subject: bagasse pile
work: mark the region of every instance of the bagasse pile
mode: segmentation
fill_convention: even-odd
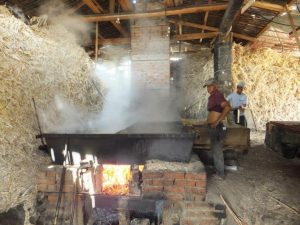
[[[32,102],[32,97],[34,97],[39,111],[46,110],[48,105],[52,105],[55,96],[59,95],[68,101],[90,111],[99,111],[101,104],[101,99],[89,79],[93,65],[90,59],[83,49],[76,44],[75,38],[61,26],[55,25],[45,27],[29,26],[13,16],[5,7],[0,6],[0,178],[1,182],[0,189],[0,213],[23,202],[28,221],[30,213],[27,208],[32,208],[36,193],[35,178],[39,165],[48,163],[48,159],[37,149],[40,141],[35,139],[38,129],[34,108]],[[60,115],[56,114],[57,120]],[[54,120],[56,118],[48,118]]]
[[[238,80],[243,80],[246,84],[245,93],[248,97],[249,103],[249,108],[246,114],[249,122],[253,123],[252,115],[258,130],[264,130],[267,122],[271,120],[295,121],[300,121],[300,60],[285,53],[280,53],[274,50],[266,49],[253,50],[239,45],[233,45],[233,52],[232,74],[234,91]],[[210,53],[205,53],[201,52],[191,54],[183,60],[182,64],[184,68],[183,73],[183,87],[185,99],[184,101],[185,107],[189,109],[184,115],[185,117],[198,119],[202,120],[206,120],[206,107],[208,95],[206,89],[202,87],[205,80],[213,76],[213,61]]]
[[[235,45],[233,50],[234,58],[232,69],[234,86],[238,80],[244,80],[246,84],[245,94],[248,96],[249,102],[249,106],[253,113],[254,119],[258,129],[261,130],[265,129],[265,124],[271,120],[294,121],[300,121],[300,59],[292,56],[286,53],[280,53],[274,50],[268,49],[262,49],[253,51],[249,48],[245,48],[239,45]]]

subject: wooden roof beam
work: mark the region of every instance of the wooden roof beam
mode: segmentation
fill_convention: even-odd
[[[171,19],[167,21],[171,23],[178,23],[183,25],[184,26],[192,27],[201,29],[216,32],[220,31],[219,30],[217,27],[213,27],[205,25],[183,21],[171,20]],[[233,33],[233,36],[237,38],[253,42],[256,41],[256,38],[241,34],[237,33]]]
[[[175,35],[173,39],[177,41],[194,40],[199,39],[212,38],[216,37],[219,33],[220,32],[210,32],[206,33],[194,33],[178,35]]]
[[[132,11],[134,10],[133,3],[129,0],[120,0],[118,1],[120,5],[124,12],[125,11]]]
[[[137,19],[148,18],[161,17],[174,15],[185,14],[195,13],[209,11],[217,11],[224,10],[227,8],[227,4],[213,3],[215,4],[207,4],[189,7],[185,7],[175,8],[163,10],[153,11],[138,13],[131,13],[109,14],[87,15],[83,17],[83,21],[89,22],[114,21],[118,19],[121,20]]]
[[[83,1],[93,12],[98,14],[103,13],[104,13],[104,10],[96,0],[83,0]],[[128,33],[122,28],[121,24],[117,23],[116,24],[116,19],[112,21],[111,22],[116,29],[124,36],[128,36]],[[93,21],[96,22],[98,21]]]
[[[205,12],[204,21],[204,25],[208,24],[207,23],[208,18],[209,14],[209,11],[207,11]],[[208,4],[210,4],[212,0],[208,0]],[[204,33],[204,29],[202,29],[201,33]],[[200,44],[202,41],[202,39],[200,39]]]
[[[198,39],[213,38],[217,36],[218,34],[218,32],[210,32],[208,33],[194,33],[188,34],[176,35],[171,38],[171,40],[176,41],[193,40]],[[99,44],[104,45],[116,45],[129,44],[131,43],[130,38],[118,38],[104,39],[100,39],[99,37],[98,42]]]
[[[278,12],[282,12],[285,11],[285,7],[281,5],[270,3],[260,1],[256,1],[252,4],[252,8],[253,7],[269,10]]]
[[[99,4],[96,0],[83,0],[84,3],[95,13],[104,13],[104,10]]]

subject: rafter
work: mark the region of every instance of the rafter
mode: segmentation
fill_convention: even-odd
[[[178,23],[183,25],[184,26],[192,27],[215,32],[217,32],[220,30],[216,27],[213,27],[205,25],[197,24],[198,23],[193,23],[185,21],[179,21],[170,19],[168,22],[177,24]],[[252,37],[245,35],[237,33],[233,33],[233,36],[237,38],[253,42],[257,39],[254,37]]]
[[[207,33],[192,33],[188,34],[176,35],[171,38],[171,41],[176,41],[193,40],[198,39],[213,38],[217,36],[218,32],[211,32]],[[98,42],[99,44],[104,45],[117,45],[126,44],[130,44],[130,38],[118,38],[104,39],[100,39],[99,37]]]
[[[213,38],[217,36],[218,34],[218,32],[209,32],[207,33],[193,33],[189,34],[175,35],[174,38],[176,41],[191,40],[200,39],[209,38]]]
[[[209,11],[207,11],[205,12],[204,21],[204,25],[208,24],[207,23],[208,18],[209,14]],[[210,4],[212,0],[208,0],[208,4]],[[201,33],[204,33],[204,29],[202,29]],[[202,41],[202,39],[200,39],[200,44]]]
[[[104,9],[102,8],[96,0],[83,0],[83,1],[93,12],[98,14],[103,13],[104,13]],[[128,33],[124,30],[120,24],[115,22],[116,20],[112,21],[111,22],[116,29],[124,36],[128,36]],[[93,21],[96,22],[98,21]]]
[[[216,4],[207,4],[196,6],[180,8],[176,8],[164,10],[154,11],[139,13],[128,13],[112,14],[108,14],[88,15],[83,18],[83,20],[87,22],[106,21],[114,21],[119,18],[120,20],[137,19],[155,17],[161,17],[174,15],[183,14],[195,13],[209,11],[214,11],[225,10],[227,6],[227,4],[220,4],[214,3]]]
[[[252,4],[252,8],[253,7],[269,10],[278,12],[282,12],[286,10],[285,9],[284,6],[276,4],[270,3],[260,1],[256,1]]]

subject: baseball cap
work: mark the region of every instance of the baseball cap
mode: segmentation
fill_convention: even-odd
[[[212,85],[216,85],[217,83],[217,81],[213,78],[211,78],[207,80],[204,82],[204,84],[203,88],[205,88],[207,86]]]
[[[237,87],[239,87],[244,88],[245,86],[245,82],[244,81],[240,81],[237,83]]]

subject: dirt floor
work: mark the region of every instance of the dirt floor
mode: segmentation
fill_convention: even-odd
[[[238,224],[245,225],[300,225],[300,159],[289,160],[282,157],[264,146],[264,132],[258,133],[251,133],[251,145],[248,154],[238,156],[238,170],[227,172],[225,180],[220,179],[211,173],[208,167],[208,187],[207,202],[220,203],[224,204],[220,197],[221,194],[228,204],[243,223],[235,222],[231,213],[227,209],[227,214],[228,218],[225,224],[230,225],[234,225]]]

